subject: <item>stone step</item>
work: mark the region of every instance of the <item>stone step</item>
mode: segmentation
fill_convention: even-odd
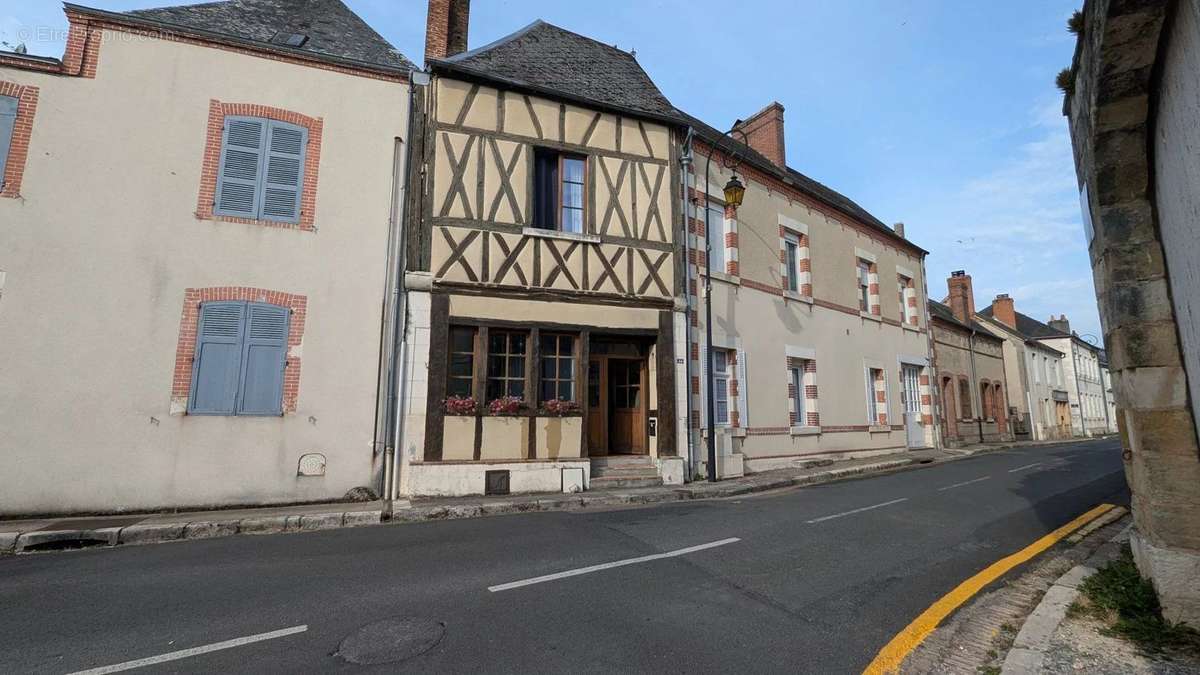
[[[591,473],[592,477],[611,476],[616,477],[620,476],[627,477],[658,477],[659,473],[654,466],[593,466]]]
[[[594,457],[590,459],[592,466],[655,466],[650,457],[645,455],[609,455],[611,456]]]
[[[591,477],[589,485],[589,490],[623,489],[649,487],[657,487],[662,485],[662,480],[660,477],[646,478],[631,478],[616,476],[608,476],[606,477]]]

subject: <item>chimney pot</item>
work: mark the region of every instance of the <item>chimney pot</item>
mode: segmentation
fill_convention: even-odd
[[[781,168],[786,168],[784,129],[784,107],[776,100],[746,120],[737,120],[733,129],[743,132],[747,145]],[[740,134],[734,134],[735,139],[743,140]]]
[[[903,222],[898,222],[894,224],[894,230],[897,235],[901,238],[905,238],[905,226]]]
[[[469,0],[429,0],[428,6],[425,59],[443,59],[466,51],[469,23],[469,14],[470,4]]]

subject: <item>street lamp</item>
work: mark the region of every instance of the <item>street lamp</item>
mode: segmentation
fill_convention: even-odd
[[[706,330],[707,378],[706,415],[708,431],[707,442],[707,481],[716,483],[715,412],[715,375],[713,365],[712,330],[711,275],[711,251],[710,198],[708,190],[712,159],[727,139],[733,140],[733,133],[741,135],[741,144],[746,145],[745,133],[735,127],[724,134],[711,148],[706,161],[704,194],[705,198],[705,280]],[[723,152],[722,164],[733,171],[733,175],[726,184],[723,189],[726,206],[738,207],[742,204],[745,188],[735,172],[742,158],[735,145],[730,152]]]

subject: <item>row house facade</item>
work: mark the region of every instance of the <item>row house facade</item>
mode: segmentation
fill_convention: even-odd
[[[1022,332],[1022,328],[1029,330],[1028,318],[1015,312],[1014,300],[1008,294],[999,294],[990,305],[975,315],[979,323],[995,335],[1004,339],[1005,374],[1009,395],[1010,415],[1014,436],[1019,440],[1052,440],[1072,437],[1069,397],[1062,364],[1063,354]]]
[[[947,447],[1012,440],[1006,376],[1005,351],[1006,340],[994,334],[976,318],[971,277],[963,271],[955,271],[947,281],[949,294],[946,303],[930,300],[932,351],[937,373],[936,393],[942,442]]]
[[[1115,422],[1110,413],[1108,401],[1111,395],[1102,371],[1102,349],[1085,340],[1073,331],[1066,316],[1061,314],[1056,318],[1052,316],[1046,323],[1033,321],[1030,327],[1037,341],[1064,354],[1063,363],[1064,378],[1069,398],[1072,429],[1075,436],[1091,437],[1116,432]]]
[[[195,507],[340,499],[354,487],[377,485],[384,464],[374,442],[389,205],[400,174],[396,166],[406,132],[410,62],[337,0],[311,0],[280,14],[273,3],[246,1],[118,13],[66,4],[69,34],[63,59],[0,53],[0,281],[0,496],[2,515]]]
[[[925,311],[924,250],[904,237],[903,225],[888,227],[851,200],[787,166],[784,150],[783,106],[776,102],[736,125],[729,137],[693,117],[692,167],[688,175],[688,263],[690,412],[696,473],[704,473],[707,387],[714,386],[717,469],[722,476],[787,467],[804,458],[860,456],[935,445],[928,326]],[[722,186],[735,174],[746,183],[741,208],[724,204]],[[704,302],[712,302],[711,355],[707,345]],[[706,276],[711,282],[711,297],[703,297]],[[709,268],[705,268],[705,247],[709,247]]]
[[[675,361],[684,351],[681,283],[679,144],[681,125],[673,109],[631,54],[540,21],[486,46],[467,52],[466,2],[431,1],[427,42],[428,85],[418,88],[415,132],[423,146],[411,168],[406,280],[411,319],[405,437],[399,472],[400,494],[417,495],[575,490],[644,482],[679,483],[684,479],[677,432],[683,387]]]

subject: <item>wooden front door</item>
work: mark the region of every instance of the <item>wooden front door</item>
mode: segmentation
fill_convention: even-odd
[[[644,361],[639,359],[609,358],[608,366],[609,452],[619,454],[643,454],[647,452],[646,436],[644,370]]]
[[[587,405],[588,455],[607,455],[608,449],[607,381],[607,357],[594,357],[589,360],[587,375]]]

